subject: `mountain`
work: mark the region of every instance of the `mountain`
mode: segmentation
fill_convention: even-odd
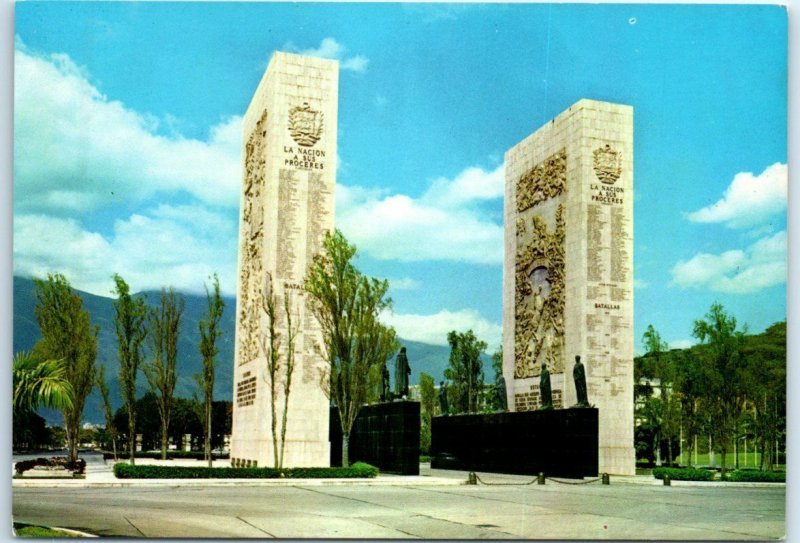
[[[197,387],[192,376],[202,370],[202,359],[198,350],[199,340],[198,324],[205,311],[207,302],[204,295],[182,294],[185,300],[178,349],[178,379],[175,392],[176,397],[190,398]],[[92,323],[99,326],[97,365],[105,365],[112,405],[115,410],[122,405],[118,375],[117,341],[113,323],[114,317],[113,298],[94,295],[75,289],[83,301],[83,307],[89,312]],[[40,333],[34,311],[36,305],[35,284],[30,278],[13,277],[13,348],[15,352],[31,349],[40,337]],[[235,332],[235,297],[223,297],[225,309],[221,323],[222,335],[218,343],[219,351],[214,392],[215,399],[230,401],[232,397],[233,363]],[[420,373],[424,372],[434,377],[436,383],[442,380],[449,356],[449,346],[434,345],[400,339],[401,344],[406,347],[411,370],[410,385],[418,384]],[[87,399],[84,414],[85,421],[97,424],[104,424],[102,401],[99,393],[95,388]],[[62,424],[62,418],[58,412],[42,410],[42,414],[49,424]],[[137,396],[144,394],[149,388],[145,376],[140,373],[137,380]],[[148,303],[152,305],[158,304],[160,292],[142,292],[135,296],[145,296]],[[489,358],[484,356],[484,369],[487,381],[492,379]],[[391,365],[389,374],[394,374]]]

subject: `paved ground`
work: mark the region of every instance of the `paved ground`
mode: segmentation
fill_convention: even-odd
[[[785,535],[785,487],[763,488],[647,485],[612,478],[612,484],[562,485],[551,482],[545,485],[464,486],[451,483],[466,477],[465,473],[423,470],[429,477],[426,485],[376,486],[353,485],[335,486],[312,486],[301,484],[268,487],[228,486],[93,488],[13,488],[13,517],[18,521],[72,528],[106,536],[268,538],[359,538],[494,539],[498,538],[575,539],[666,539],[771,540]],[[531,478],[480,474],[487,483],[524,483]],[[451,485],[433,484],[437,476],[450,480]]]

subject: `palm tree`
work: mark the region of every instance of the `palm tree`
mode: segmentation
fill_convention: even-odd
[[[73,401],[73,391],[72,387],[65,377],[65,367],[62,360],[52,360],[40,361],[29,352],[19,352],[13,358],[13,409],[15,413],[27,411],[33,411],[40,407],[46,407],[56,409],[71,408]]]

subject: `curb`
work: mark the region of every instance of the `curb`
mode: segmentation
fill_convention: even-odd
[[[218,486],[222,487],[237,486],[264,487],[308,486],[456,486],[466,484],[461,479],[422,477],[410,476],[414,479],[397,477],[370,479],[123,479],[104,481],[72,481],[20,479],[13,480],[12,486],[16,488],[114,488],[137,487],[165,487],[169,488],[188,487],[207,487]]]

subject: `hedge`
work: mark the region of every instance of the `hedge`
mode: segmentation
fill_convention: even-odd
[[[696,468],[675,468],[659,467],[652,470],[653,476],[657,479],[663,479],[667,475],[671,480],[700,481],[708,481],[713,479],[715,475],[714,471]]]
[[[786,471],[770,471],[748,470],[737,470],[726,473],[725,480],[733,482],[786,482]]]
[[[124,463],[118,463],[114,465],[114,473],[117,478],[157,479],[203,479],[246,478],[250,479],[273,478],[371,478],[377,477],[378,469],[368,464],[359,462],[347,467],[284,468],[280,470],[275,468],[223,468],[189,467],[154,465],[138,465],[134,466]]]
[[[180,459],[188,459],[205,460],[203,451],[181,451],[173,450],[167,452],[167,460]],[[150,459],[161,459],[161,455],[160,451],[150,452],[142,452],[140,451],[135,453],[135,458]],[[229,459],[229,453],[212,453],[212,459]],[[107,451],[103,451],[103,460],[111,460],[114,458],[113,453]],[[120,451],[117,455],[117,459],[122,459],[129,458],[127,451]]]
[[[26,471],[30,470],[37,466],[44,466],[52,468],[63,468],[79,475],[84,474],[86,466],[86,460],[79,458],[74,462],[70,462],[67,457],[59,457],[45,458],[41,457],[34,460],[29,460],[17,462],[14,469],[17,474],[21,475]]]

